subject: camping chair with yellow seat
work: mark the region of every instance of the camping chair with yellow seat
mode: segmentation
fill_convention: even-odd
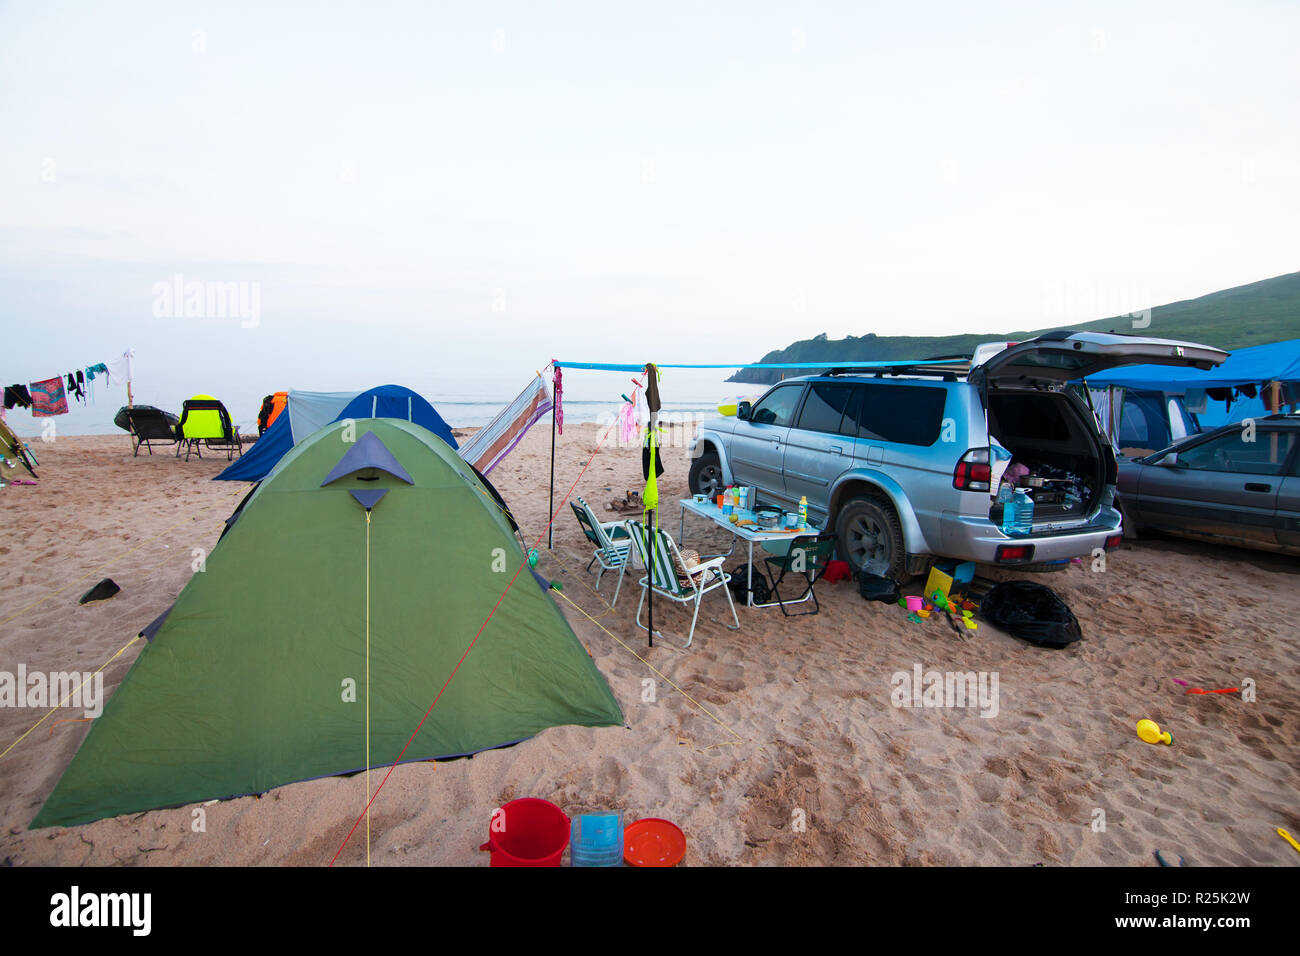
[[[635,558],[649,573],[638,582],[642,590],[636,621],[638,627],[648,630],[647,626],[641,623],[641,613],[648,591],[653,587],[653,593],[675,603],[694,606],[690,631],[683,647],[691,646],[702,599],[706,594],[720,589],[725,594],[735,625],[725,625],[732,630],[739,630],[740,624],[728,585],[731,577],[721,569],[725,555],[687,567],[676,544],[662,528],[649,529],[642,521],[629,520],[626,524]],[[620,571],[620,579],[631,560],[631,556]]]
[[[224,404],[210,395],[196,395],[183,403],[182,414],[176,428],[176,435],[179,441],[176,454],[179,459],[181,448],[185,448],[187,462],[192,451],[201,458],[201,450],[204,445],[210,449],[225,450],[230,461],[237,454],[242,455],[242,440]]]
[[[799,535],[789,542],[789,549],[785,554],[767,557],[768,572],[772,577],[771,591],[785,616],[799,616],[817,614],[821,610],[813,586],[824,573],[833,557],[836,545],[836,534],[828,531],[814,535]],[[782,599],[779,589],[787,574],[802,575],[807,586],[798,598]],[[787,611],[787,605],[804,603],[812,600],[814,610],[797,612]]]
[[[628,558],[631,542],[624,522],[600,522],[588,504],[582,497],[578,496],[576,502],[569,502],[585,537],[597,547],[585,570],[590,572],[593,564],[599,563],[595,586],[598,591],[604,570],[620,570],[618,584],[610,607],[616,605],[621,588],[622,570]]]

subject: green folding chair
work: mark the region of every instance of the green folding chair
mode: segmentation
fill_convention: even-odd
[[[730,576],[721,569],[725,557],[721,556],[687,569],[673,539],[660,528],[651,530],[642,521],[629,520],[626,524],[635,557],[649,573],[638,581],[642,590],[636,621],[638,628],[650,630],[641,620],[641,612],[651,587],[654,594],[680,605],[693,604],[691,627],[684,648],[691,645],[702,599],[706,594],[720,589],[725,595],[735,624],[726,626],[733,631],[739,629],[740,625],[728,584]]]
[[[827,531],[816,535],[802,535],[792,539],[787,554],[765,558],[769,573],[772,579],[771,591],[785,616],[805,616],[819,613],[820,607],[815,594],[814,585],[824,572],[834,555],[836,539],[834,532]],[[806,582],[806,589],[797,599],[786,600],[781,597],[780,586],[788,574],[802,575]],[[787,609],[787,604],[801,604],[811,600],[813,604],[813,611],[792,612]]]
[[[619,581],[610,607],[616,605],[621,587],[623,567],[627,560],[632,543],[623,522],[600,522],[586,501],[580,495],[575,502],[569,503],[584,534],[596,548],[586,570],[590,572],[593,565],[599,562],[595,585],[598,592],[604,570],[620,570]]]

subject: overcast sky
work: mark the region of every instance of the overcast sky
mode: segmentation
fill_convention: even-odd
[[[1296,270],[1300,202],[1300,4],[1284,3],[901,4],[829,3],[197,3],[2,3],[0,7],[0,312],[5,318],[1,379],[26,381],[133,348],[173,390],[361,387],[383,381],[515,380],[550,360],[748,361],[811,334],[995,332],[1103,317]],[[183,280],[257,284],[258,321],[159,314],[157,285]]]

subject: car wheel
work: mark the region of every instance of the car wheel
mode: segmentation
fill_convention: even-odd
[[[840,555],[851,567],[855,573],[870,562],[886,567],[885,574],[898,582],[907,579],[905,546],[900,522],[892,506],[884,499],[870,496],[851,499],[840,510],[836,524],[837,542]]]
[[[704,494],[714,499],[725,490],[723,486],[723,474],[719,456],[714,452],[709,451],[702,454],[692,462],[689,472],[689,487],[692,494]]]

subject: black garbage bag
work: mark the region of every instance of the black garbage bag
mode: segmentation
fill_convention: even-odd
[[[897,583],[889,577],[873,573],[864,569],[858,572],[857,578],[860,595],[865,599],[890,604],[898,603],[900,595]]]
[[[727,572],[730,576],[729,587],[737,604],[746,604],[749,596],[747,585],[747,574],[745,566]],[[755,565],[749,565],[752,572],[752,586],[754,603],[759,604],[769,603],[772,597],[768,581],[760,568]]]
[[[1082,639],[1079,622],[1069,607],[1054,591],[1044,585],[1029,581],[1017,580],[997,584],[985,596],[981,605],[981,614],[986,620],[1019,638],[1039,646],[1061,648]]]

